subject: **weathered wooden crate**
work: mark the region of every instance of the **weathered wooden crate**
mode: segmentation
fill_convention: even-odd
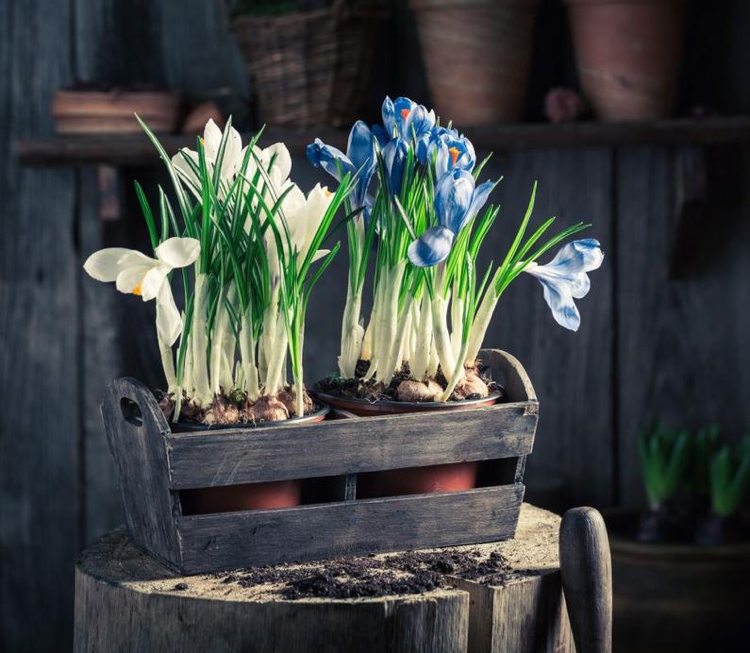
[[[503,384],[509,401],[489,407],[463,411],[442,411],[329,421],[317,424],[172,433],[152,393],[139,382],[126,377],[109,385],[102,406],[105,427],[117,468],[128,530],[135,543],[170,566],[186,574],[287,561],[324,558],[341,554],[391,551],[503,540],[514,536],[524,492],[522,480],[526,456],[531,452],[538,418],[538,401],[524,369],[512,355],[496,350],[483,350],[481,356],[494,378]],[[195,515],[184,515],[180,498],[184,490],[294,479],[325,480],[333,491],[332,501],[293,508]],[[357,475],[370,472],[463,462],[480,461],[480,487],[468,491],[358,500],[356,494]]]

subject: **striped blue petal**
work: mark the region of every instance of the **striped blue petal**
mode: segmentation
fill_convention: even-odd
[[[378,124],[374,124],[371,129],[372,133],[381,149],[385,146],[390,139],[384,127]]]
[[[587,273],[601,266],[604,256],[598,241],[594,239],[581,239],[568,243],[562,247],[551,261],[545,265],[539,265],[533,262],[528,264],[524,271],[538,278],[544,289],[544,297],[552,312],[554,318],[561,326],[576,331],[580,324],[580,315],[573,300],[585,297],[590,289],[590,280]]]
[[[553,280],[540,278],[543,288],[543,292],[545,300],[550,308],[554,319],[561,326],[574,332],[579,329],[581,320],[579,312],[570,292],[570,287],[565,284],[557,283]]]
[[[403,181],[403,175],[408,153],[409,146],[406,141],[400,138],[395,138],[388,143],[382,152],[384,164],[387,170],[389,191],[391,195],[396,196],[400,194]]]
[[[395,107],[393,102],[389,96],[386,96],[383,102],[381,112],[383,124],[387,136],[387,140],[389,140],[395,136],[397,132],[397,128],[395,111]]]
[[[581,239],[568,243],[560,249],[554,258],[547,265],[554,268],[561,273],[571,273],[586,272],[594,270],[600,267],[603,261],[604,255],[598,240],[589,238],[590,239]]]
[[[314,142],[308,145],[306,149],[307,158],[313,166],[321,168],[336,179],[340,180],[342,175],[348,173],[354,173],[356,170],[352,162],[343,152],[332,146],[324,144],[318,137]]]
[[[491,193],[499,182],[499,181],[487,181],[474,188],[471,203],[461,227],[474,218],[485,205]]]
[[[436,118],[434,110],[428,110],[422,105],[415,105],[406,116],[404,122],[404,137],[411,139],[417,142],[425,135],[429,136],[435,126]]]
[[[438,183],[435,194],[434,207],[440,225],[449,229],[454,233],[458,232],[465,222],[466,215],[471,205],[475,186],[474,179],[470,173],[460,170],[453,170],[442,177]]]
[[[347,152],[348,158],[356,170],[357,180],[356,189],[351,199],[356,209],[364,205],[365,199],[375,168],[376,161],[375,154],[375,138],[367,124],[362,121],[356,121],[349,134]]]
[[[410,261],[415,265],[419,267],[429,267],[438,264],[447,258],[450,252],[455,237],[454,233],[445,227],[437,226],[427,230],[418,238],[411,243],[408,248],[408,256]]]

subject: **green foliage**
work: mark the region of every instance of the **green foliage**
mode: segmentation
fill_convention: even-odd
[[[709,470],[710,462],[713,456],[720,444],[720,430],[717,424],[700,430],[693,436],[691,444],[692,471],[690,481],[692,484],[692,491],[698,495],[707,495],[709,492]]]
[[[657,423],[650,431],[643,431],[639,434],[638,443],[638,449],[643,479],[650,506],[655,509],[674,496],[685,479],[690,459],[690,434],[685,431],[670,431],[665,429]]]
[[[728,444],[723,445],[713,456],[710,463],[710,483],[711,505],[712,510],[717,516],[724,517],[730,516],[737,512],[748,488],[750,481],[750,437],[746,436],[742,441],[733,448]]]
[[[713,425],[693,433],[683,430],[670,430],[657,423],[649,430],[644,430],[639,434],[638,447],[642,475],[650,507],[655,510],[675,497],[679,491],[684,491],[685,498],[693,501],[693,509],[697,509],[704,498],[710,499],[711,512],[720,517],[728,517],[736,513],[750,485],[750,436],[745,436],[741,442],[735,446],[721,441],[719,426]]]

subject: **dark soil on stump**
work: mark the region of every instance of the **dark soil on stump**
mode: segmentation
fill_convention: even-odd
[[[451,586],[451,577],[477,581],[492,585],[501,585],[518,574],[499,553],[493,552],[488,556],[477,550],[462,551],[440,550],[433,552],[409,552],[380,557],[346,557],[312,565],[278,565],[249,568],[216,576],[227,584],[236,583],[244,587],[270,583],[282,585],[281,594],[285,599],[322,598],[343,599],[424,593],[437,589]]]

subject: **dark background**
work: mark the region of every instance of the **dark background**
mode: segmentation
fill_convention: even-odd
[[[250,91],[220,3],[209,0],[1,0],[0,13],[0,390],[0,651],[64,651],[71,643],[73,563],[82,547],[121,521],[119,499],[97,407],[103,385],[117,375],[132,374],[158,387],[160,382],[149,307],[84,277],[80,265],[92,251],[107,245],[139,246],[146,232],[136,208],[131,180],[138,177],[152,194],[159,174],[150,169],[25,168],[14,157],[15,141],[53,134],[49,105],[53,91],[78,79],[118,84],[158,81],[197,98],[219,95],[238,109],[238,119],[248,125],[252,118],[243,111]],[[541,402],[541,422],[527,477],[529,496],[552,506],[636,504],[643,500],[635,454],[636,429],[657,416],[674,425],[699,426],[716,421],[734,436],[750,426],[750,403],[744,399],[750,370],[750,259],[746,152],[740,147],[637,146],[533,149],[496,153],[487,175],[506,177],[494,198],[504,206],[488,249],[500,248],[525,207],[533,180],[540,180],[536,217],[559,216],[562,224],[590,220],[607,254],[604,266],[592,275],[593,291],[580,304],[583,325],[576,335],[556,327],[535,281],[524,278],[504,297],[485,344],[514,352],[528,369]],[[727,116],[750,112],[750,2],[725,0],[690,3],[678,114],[688,116],[697,105]],[[378,48],[370,107],[375,118],[383,94],[407,95],[429,104],[412,21],[404,2],[396,2]],[[545,91],[556,85],[576,86],[563,3],[546,1],[540,10],[527,115],[540,121]],[[338,347],[340,315],[344,300],[346,256],[340,256],[317,290],[309,316],[306,357],[308,382],[333,370]],[[320,178],[297,156],[293,176],[306,189]],[[698,193],[695,168],[707,170],[707,191]],[[108,187],[108,203],[98,196],[100,186]]]

